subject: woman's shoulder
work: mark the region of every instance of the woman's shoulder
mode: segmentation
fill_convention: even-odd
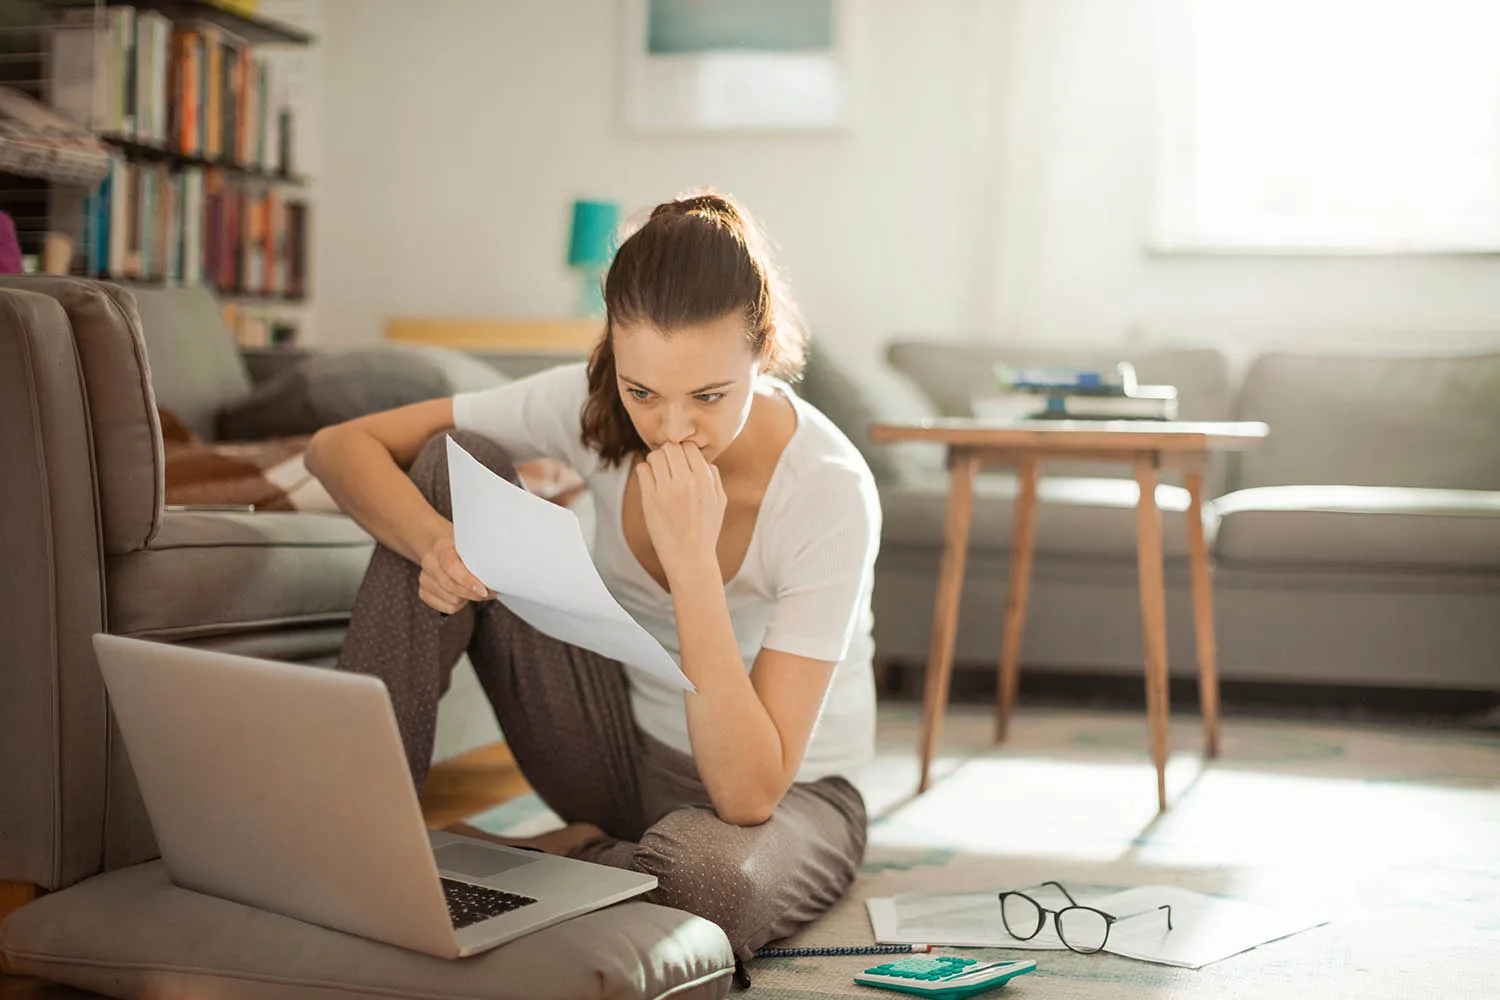
[[[560,364],[518,377],[502,377],[502,381],[493,386],[457,395],[481,399],[502,396],[522,395],[543,400],[555,400],[562,405],[575,401],[581,404],[588,394],[587,363],[582,361]]]
[[[453,396],[454,423],[459,429],[476,431],[493,439],[518,458],[549,457],[561,459],[586,476],[591,473],[595,455],[582,441],[582,410],[588,396],[587,365],[581,362],[559,365],[489,388]]]
[[[810,483],[841,483],[846,488],[867,485],[874,490],[874,477],[860,452],[841,429],[829,418],[812,404],[794,394],[789,394],[797,411],[798,426],[787,449],[790,462],[796,470],[798,480]]]
[[[874,477],[860,452],[837,425],[806,401],[796,398],[799,425],[785,456],[790,472],[787,494],[782,498],[783,508],[817,515],[839,511],[846,515],[863,511],[867,517],[879,519],[879,499]]]

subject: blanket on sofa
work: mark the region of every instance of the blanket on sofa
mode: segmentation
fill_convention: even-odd
[[[311,436],[276,438],[255,442],[204,442],[170,410],[158,408],[163,437],[167,504],[190,506],[213,505],[253,506],[254,510],[275,511],[308,510],[335,512],[339,509],[320,482],[308,472],[302,459]]]
[[[310,511],[339,512],[338,506],[319,481],[305,467],[304,457],[311,435],[275,438],[252,442],[205,442],[172,411],[158,407],[165,454],[166,503],[170,506],[196,506],[213,505],[248,506],[259,511]],[[567,507],[583,492],[583,480],[569,467],[552,459],[540,459],[520,464],[517,470],[527,490]]]

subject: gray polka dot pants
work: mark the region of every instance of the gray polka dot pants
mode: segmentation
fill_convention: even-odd
[[[827,910],[847,891],[863,855],[868,827],[863,800],[850,783],[838,777],[794,785],[766,824],[741,828],[718,819],[692,759],[637,730],[631,714],[626,677],[618,662],[541,634],[496,601],[473,605],[444,620],[417,597],[418,566],[378,544],[358,595],[339,667],[380,677],[389,690],[415,784],[424,783],[432,750],[438,701],[447,688],[453,664],[467,650],[519,768],[540,797],[567,822],[593,822],[608,834],[578,847],[576,858],[656,875],[660,885],[647,899],[698,914],[721,925],[741,960],[766,943],[786,937]],[[451,518],[445,446],[441,435],[427,443],[409,474],[437,511]],[[497,474],[516,479],[510,457],[492,441],[469,432],[453,432],[456,441]]]

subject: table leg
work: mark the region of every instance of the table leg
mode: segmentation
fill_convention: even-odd
[[[1185,483],[1191,499],[1187,513],[1187,533],[1190,557],[1191,583],[1199,675],[1199,685],[1205,734],[1205,755],[1210,758],[1217,757],[1219,748],[1219,686],[1216,658],[1216,642],[1211,569],[1208,558],[1202,518],[1202,498],[1203,474],[1201,469],[1190,469],[1185,472]]]
[[[973,483],[980,459],[967,449],[953,446],[949,454],[949,489],[944,531],[945,543],[936,595],[925,682],[924,705],[920,741],[921,764],[918,794],[929,788],[930,766],[939,738],[948,696],[973,503]]]
[[[1021,461],[1018,471],[1018,490],[1015,502],[1009,564],[1009,581],[1003,627],[1002,648],[998,673],[995,742],[1000,743],[1005,740],[1017,695],[1019,678],[1019,662],[1025,625],[1035,538],[1037,490],[1041,462],[1032,457]]]
[[[1168,754],[1169,697],[1166,634],[1164,575],[1161,516],[1155,500],[1157,480],[1157,460],[1155,456],[1136,460],[1135,473],[1139,489],[1137,512],[1138,567],[1144,644],[1148,722],[1151,755],[1156,768],[1159,810],[1166,810],[1165,770]]]

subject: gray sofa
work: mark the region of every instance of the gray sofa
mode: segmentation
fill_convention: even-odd
[[[1138,351],[1061,349],[1039,345],[922,339],[890,343],[885,360],[898,385],[866,385],[817,347],[798,391],[831,417],[862,448],[879,482],[885,521],[874,596],[877,655],[888,664],[925,664],[943,532],[946,485],[939,449],[915,443],[882,448],[869,442],[868,426],[877,420],[972,415],[974,400],[994,393],[994,364],[1107,366],[1129,359],[1143,382],[1178,386],[1182,420],[1265,420],[1272,434],[1244,456],[1215,457],[1205,475],[1205,527],[1214,560],[1218,662],[1223,679],[1318,684],[1500,691],[1500,353],[1469,356],[1264,354],[1236,369],[1223,351],[1203,347]],[[1135,542],[1136,485],[1128,467],[1059,463],[1044,467],[1023,669],[1143,675]],[[979,477],[957,644],[958,668],[994,671],[998,660],[1015,480],[1002,470]],[[1182,677],[1197,677],[1184,524],[1188,495],[1170,470],[1156,496],[1162,508],[1168,591],[1169,668]],[[559,362],[556,355],[503,354],[485,359],[514,377]]]
[[[877,655],[888,664],[925,664],[942,538],[946,483],[938,448],[917,444],[882,447],[869,443],[868,426],[877,420],[972,415],[974,400],[994,392],[993,365],[1065,363],[1098,368],[1132,360],[1142,381],[1178,386],[1183,420],[1264,420],[1272,429],[1266,442],[1244,455],[1214,458],[1206,473],[1205,527],[1214,557],[1219,674],[1229,680],[1500,691],[1500,353],[1469,356],[1264,354],[1236,369],[1221,350],[1200,347],[1127,352],[926,339],[893,342],[885,356],[896,385],[873,386],[854,377],[816,344],[799,391],[838,423],[863,450],[879,482],[885,521],[874,596]],[[1135,543],[1136,486],[1128,467],[1059,463],[1046,466],[1039,490],[1038,538],[1022,665],[1024,669],[1143,675]],[[957,645],[958,668],[994,671],[998,658],[1015,480],[1002,470],[979,477]],[[1178,676],[1197,677],[1184,526],[1187,493],[1168,470],[1156,498],[1162,508],[1168,591],[1169,667]],[[517,378],[562,360],[556,355],[494,354],[484,360]]]
[[[1166,350],[1134,354],[926,340],[893,343],[887,358],[944,415],[971,416],[974,397],[993,392],[993,364],[1053,362],[1100,366],[1131,359],[1143,381],[1179,385],[1183,418],[1265,420],[1272,431],[1261,447],[1211,467],[1205,516],[1214,560],[1220,674],[1227,679],[1500,691],[1500,354],[1465,356],[1263,354],[1236,378],[1225,355],[1212,350]],[[1141,675],[1142,660],[1134,549],[1135,484],[1122,469],[1046,466],[1039,494],[1037,551],[1022,666]],[[945,488],[942,477],[907,475],[881,486],[886,521],[875,592],[877,649],[886,660],[924,662],[941,546]],[[1014,479],[991,471],[978,487],[957,646],[957,667],[993,670],[998,657]],[[1183,525],[1186,492],[1168,483],[1157,490],[1166,534],[1170,668],[1185,677],[1196,671]]]
[[[0,638],[0,884],[0,903],[34,887],[41,895],[0,924],[0,951],[6,968],[120,997],[204,995],[227,997],[453,996],[497,998],[717,998],[729,992],[734,960],[722,930],[702,918],[640,901],[620,904],[464,961],[445,962],[175,888],[167,881],[93,658],[89,637],[99,630],[316,664],[334,657],[372,543],[342,515],[294,513],[233,514],[166,511],[163,504],[163,446],[155,405],[158,399],[210,436],[216,407],[249,393],[250,381],[210,297],[202,293],[132,292],[82,279],[0,276]]]

